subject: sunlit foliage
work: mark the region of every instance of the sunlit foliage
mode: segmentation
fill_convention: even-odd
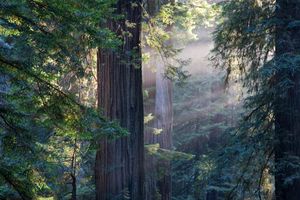
[[[1,86],[0,123],[1,127],[0,138],[0,155],[1,159],[0,179],[1,185],[0,196],[4,198],[16,198],[20,196],[24,199],[33,199],[40,195],[52,196],[59,195],[61,199],[66,197],[64,192],[58,191],[59,185],[67,185],[71,170],[78,170],[79,164],[71,164],[72,155],[77,154],[75,163],[81,163],[85,153],[94,142],[106,133],[114,138],[117,132],[123,135],[127,132],[122,130],[113,122],[109,122],[98,114],[95,110],[84,105],[93,105],[85,102],[74,93],[65,89],[62,81],[66,74],[72,74],[74,80],[72,84],[88,76],[85,61],[91,49],[101,46],[117,47],[119,42],[109,30],[99,28],[99,23],[105,20],[105,16],[112,15],[111,5],[115,2],[108,0],[88,1],[61,1],[53,0],[49,1],[37,0],[5,0],[0,2],[0,66]]]
[[[219,10],[218,11],[218,6],[206,2],[201,0],[197,1],[187,0],[188,1],[169,2],[162,5],[154,15],[152,15],[147,11],[147,7],[144,8],[144,15],[145,23],[143,24],[144,44],[154,50],[149,56],[160,56],[165,66],[165,76],[175,82],[183,83],[189,76],[189,73],[183,68],[190,63],[189,59],[184,60],[179,58],[178,55],[187,43],[197,39],[197,35],[196,33],[199,27],[204,26],[210,26],[214,23],[214,19]]]
[[[275,189],[269,186],[274,184],[274,180],[270,177],[275,174],[274,161],[274,147],[278,142],[274,137],[275,123],[274,112],[289,112],[286,106],[281,107],[278,103],[282,100],[287,98],[289,90],[293,87],[294,83],[289,76],[298,72],[298,55],[274,55],[275,50],[276,32],[276,27],[286,23],[278,19],[275,14],[276,10],[276,1],[272,0],[264,1],[248,1],[247,0],[224,2],[221,17],[221,21],[216,30],[214,37],[215,43],[213,60],[217,66],[227,70],[227,81],[232,80],[234,73],[239,75],[236,81],[242,81],[246,91],[245,109],[244,118],[240,122],[238,128],[228,135],[230,143],[218,155],[220,170],[224,176],[231,174],[224,182],[223,187],[230,189],[225,193],[228,198],[232,199],[247,198],[270,198]],[[286,27],[292,28],[297,22],[292,20]],[[295,165],[297,158],[289,161],[288,165]],[[286,177],[287,182],[294,177]]]

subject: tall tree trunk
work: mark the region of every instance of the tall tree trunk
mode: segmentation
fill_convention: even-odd
[[[172,82],[168,79],[164,77],[165,65],[161,62],[157,64],[156,87],[155,115],[156,119],[156,128],[163,130],[160,134],[155,137],[161,148],[171,150],[172,144],[172,134],[171,136],[172,130],[173,118],[172,95]],[[163,174],[158,180],[158,186],[161,197],[162,200],[171,200],[171,177],[170,160],[163,160],[158,163],[159,173]]]
[[[172,134],[171,136],[173,119],[172,94],[172,82],[165,78],[164,74],[166,65],[165,67],[163,60],[162,60],[159,55],[151,59],[153,65],[156,67],[155,100],[154,112],[155,116],[155,120],[154,127],[157,129],[161,129],[161,134],[154,134],[151,132],[146,132],[145,139],[145,144],[159,144],[159,148],[170,150],[172,146]],[[154,155],[150,155],[146,152],[145,158],[146,162],[145,166],[146,168],[146,181],[145,200],[155,200],[159,199],[164,200],[171,200],[171,172],[170,161],[166,160],[158,160]],[[174,3],[174,0],[147,0],[147,11],[151,16],[155,16],[163,4],[170,3]],[[171,31],[172,27],[167,27],[166,31]],[[170,40],[167,42],[171,45],[172,41]]]
[[[98,100],[99,106],[108,118],[118,120],[121,126],[128,129],[131,135],[111,141],[107,139],[101,139],[99,149],[96,156],[95,175],[96,183],[96,200],[122,199],[143,200],[144,178],[144,153],[143,130],[143,107],[142,84],[141,61],[140,41],[141,19],[141,9],[140,7],[141,1],[137,0],[119,0],[116,5],[116,13],[126,16],[119,20],[110,20],[108,23],[108,28],[124,39],[123,40],[122,50],[118,51],[106,49],[100,49],[98,53],[98,87],[99,91]],[[128,26],[129,24],[134,23],[134,26]]]
[[[155,121],[153,125],[156,129],[160,129],[162,131],[158,134],[155,134],[151,131],[147,131],[145,134],[145,144],[159,144],[159,148],[171,150],[172,144],[172,134],[171,136],[173,119],[172,94],[172,82],[164,77],[165,67],[162,60],[158,58],[156,58],[154,63],[156,67],[156,83],[153,85],[156,85],[155,98],[155,104],[154,108],[152,108],[155,114]],[[146,200],[154,200],[158,199],[167,200],[171,199],[171,180],[170,161],[166,160],[158,160],[155,155],[148,154],[146,150],[145,160],[146,178],[146,185],[145,196]]]
[[[300,157],[300,77],[299,66],[282,66],[288,62],[283,63],[283,58],[299,56],[300,50],[300,27],[299,25],[291,27],[291,22],[300,21],[300,0],[277,0],[276,16],[279,22],[277,26],[276,35],[276,48],[275,59],[277,56],[277,64],[280,68],[276,77],[277,81],[290,79],[294,84],[286,91],[286,95],[279,94],[276,96],[275,115],[275,135],[276,139],[275,152],[275,166],[276,170],[275,177],[276,200],[296,200],[300,199],[300,189],[299,166],[295,167],[286,163],[296,162],[300,163],[295,160]],[[297,68],[293,73],[291,69],[297,67]],[[286,183],[289,178],[290,182]],[[293,65],[290,62],[289,65]]]
[[[145,200],[155,200],[159,199],[159,194],[157,188],[157,172],[156,165],[157,161],[156,157],[151,154],[148,150],[148,148],[145,148]],[[144,104],[145,115],[151,114],[153,115],[155,114],[156,82],[156,73],[149,68],[151,68],[156,66],[155,58],[154,60],[152,56],[147,64],[150,67],[145,67],[143,62],[143,70],[144,78],[143,83],[144,89],[148,91],[148,97],[145,99]],[[152,120],[147,123],[145,130],[144,140],[146,145],[152,145],[154,142],[153,127],[155,127],[155,122],[156,121]],[[156,52],[145,50],[152,55]]]

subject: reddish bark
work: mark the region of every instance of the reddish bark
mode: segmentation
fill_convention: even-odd
[[[129,0],[118,0],[115,13],[125,15],[124,19],[108,21],[107,27],[118,35],[123,37],[123,43],[121,50],[117,51],[106,49],[99,49],[98,58],[98,104],[108,118],[119,121],[120,125],[129,131],[131,135],[116,140],[110,141],[106,139],[101,140],[99,148],[96,157],[95,175],[96,183],[96,200],[121,199],[126,199],[139,200],[143,199],[144,179],[144,161],[143,122],[143,107],[142,84],[141,61],[140,41],[141,15],[140,5],[141,1],[137,0],[127,1]],[[128,27],[125,22],[134,23],[134,27]],[[125,36],[124,31],[130,32],[131,36]]]

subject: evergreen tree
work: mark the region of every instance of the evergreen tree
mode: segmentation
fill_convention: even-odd
[[[277,0],[276,7],[275,16],[278,21],[276,25],[275,40],[274,69],[276,68],[273,79],[275,81],[269,85],[277,88],[279,85],[278,91],[274,97],[275,143],[275,192],[277,200],[295,200],[300,198],[300,176],[300,168],[299,164],[300,154],[300,90],[300,68],[298,59],[300,51],[300,27],[298,23],[300,19],[300,2],[295,0],[291,1],[281,0]],[[285,83],[287,84],[283,89],[279,84]]]
[[[180,59],[178,56],[187,43],[195,39],[194,31],[202,25],[204,20],[211,21],[214,15],[213,6],[204,1],[182,1],[178,2],[172,1],[155,1],[145,1],[144,17],[145,19],[143,34],[145,38],[145,55],[149,56],[149,63],[146,63],[143,70],[146,77],[145,89],[150,92],[148,96],[146,93],[145,103],[147,124],[145,133],[146,153],[146,161],[145,165],[146,171],[146,188],[145,190],[147,199],[167,199],[171,198],[171,173],[170,163],[173,156],[177,154],[173,149],[172,145],[173,97],[173,83],[181,84],[186,81],[189,76],[184,67],[189,64],[189,60]],[[155,73],[151,72],[152,69]]]
[[[167,150],[171,150],[172,146],[172,120],[173,116],[172,99],[172,81],[165,76],[167,66],[164,61],[166,58],[159,54],[155,56],[151,54],[150,59],[150,67],[155,68],[156,72],[154,80],[156,81],[155,86],[155,103],[153,110],[149,111],[154,113],[154,123],[152,125],[155,131],[151,130],[145,133],[145,144],[150,146],[157,145],[162,149]],[[145,167],[146,171],[145,190],[145,198],[150,200],[155,199],[162,199],[167,200],[171,198],[171,176],[170,161],[166,159],[159,159],[156,155],[146,150],[145,155]],[[160,1],[147,1],[145,5],[147,9],[144,14],[150,18],[147,20],[152,20],[159,15],[162,4],[172,4],[175,2],[167,1],[164,2]],[[171,37],[167,40],[162,42],[162,46],[167,46],[167,48],[173,48],[171,42]],[[172,34],[171,25],[165,27],[164,31],[168,34]],[[152,74],[146,71],[148,77]]]
[[[119,121],[120,125],[129,131],[129,136],[112,141],[106,138],[102,139],[99,144],[99,151],[97,152],[95,169],[96,181],[96,200],[119,199],[144,199],[144,154],[143,111],[142,79],[141,62],[140,36],[141,30],[141,1],[137,0],[128,1],[126,0],[118,0],[115,6],[115,13],[119,16],[106,22],[106,26],[119,37],[122,43],[119,49],[108,49],[100,48],[98,54],[98,104],[104,115],[110,119]]]
[[[89,108],[79,102],[75,95],[63,89],[61,82],[62,78],[68,73],[73,73],[75,81],[86,76],[84,60],[90,49],[100,46],[116,46],[117,40],[108,29],[99,29],[99,22],[103,21],[106,15],[111,15],[111,1],[59,1],[53,0],[49,1],[23,0],[5,0],[0,2],[0,74],[1,78],[0,105],[0,161],[0,197],[6,199],[34,199],[40,196],[55,196],[61,199],[67,197],[68,188],[61,187],[67,184],[69,173],[68,169],[69,145],[73,146],[75,137],[79,143],[92,144],[94,138],[98,138],[105,133],[117,132],[113,124],[96,113],[93,108]]]
[[[232,134],[232,143],[224,157],[235,155],[235,166],[239,166],[241,172],[234,178],[235,186],[227,193],[230,198],[238,198],[238,190],[243,191],[239,195],[248,196],[258,195],[261,199],[263,190],[262,185],[265,171],[273,172],[275,179],[275,189],[276,199],[299,199],[299,191],[295,188],[299,188],[299,135],[298,130],[299,118],[298,81],[299,71],[298,63],[299,45],[299,27],[298,23],[299,17],[298,11],[300,1],[272,0],[266,1],[231,1],[223,4],[223,20],[218,27],[215,36],[214,62],[227,70],[229,77],[236,72],[242,74],[241,79],[247,90],[245,105],[247,112],[244,119],[240,124],[238,131]]]

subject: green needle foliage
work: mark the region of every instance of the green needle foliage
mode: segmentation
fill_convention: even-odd
[[[77,81],[87,76],[84,62],[90,50],[97,47],[109,47],[114,48],[119,45],[119,41],[108,29],[99,29],[99,24],[105,22],[106,16],[112,15],[111,5],[115,2],[110,0],[68,0],[64,1],[56,0],[5,0],[0,2],[0,151],[0,198],[10,198],[35,199],[40,195],[55,196],[59,185],[58,180],[62,179],[61,167],[68,167],[72,151],[79,153],[77,162],[81,162],[82,153],[93,149],[94,142],[104,135],[108,135],[112,138],[127,134],[114,122],[110,122],[98,114],[94,108],[89,108],[80,103],[74,95],[65,91],[60,83],[66,74],[72,73]],[[56,148],[62,148],[60,153]],[[79,148],[82,144],[84,148]]]
[[[165,76],[171,80],[178,83],[182,83],[186,81],[190,75],[184,68],[185,66],[189,65],[190,61],[189,59],[182,59],[178,56],[182,50],[188,43],[197,39],[197,35],[196,33],[201,26],[213,26],[216,15],[219,11],[219,7],[215,4],[210,4],[206,1],[200,0],[188,0],[184,1],[167,1],[158,8],[156,9],[152,8],[153,5],[145,5],[143,12],[144,17],[143,32],[144,37],[143,39],[144,45],[151,48],[155,52],[150,52],[154,55],[147,55],[148,58],[157,56],[161,57],[162,61],[165,66]]]
[[[274,147],[278,142],[275,138],[275,123],[274,112],[290,112],[285,105],[282,107],[277,103],[287,98],[289,92],[293,87],[294,83],[291,77],[299,71],[298,53],[296,51],[294,55],[285,54],[279,56],[275,54],[276,28],[286,23],[286,22],[276,18],[276,0],[270,0],[264,1],[258,0],[252,1],[242,0],[237,1],[228,1],[223,3],[223,7],[221,15],[221,20],[214,34],[215,46],[213,52],[213,60],[217,66],[227,70],[227,81],[234,79],[243,83],[246,91],[244,106],[246,111],[237,129],[228,135],[229,144],[223,149],[217,157],[221,171],[224,177],[223,187],[228,189],[225,196],[229,199],[254,198],[265,199],[271,198],[272,189],[270,185],[274,184],[274,180],[270,176],[276,173],[274,166]],[[298,26],[298,22],[292,19],[287,26],[287,30],[291,30],[293,27]],[[289,160],[287,165],[298,165],[296,158]],[[286,177],[287,182],[294,177]]]
[[[174,129],[173,140],[176,150],[193,156],[189,158],[179,157],[173,160],[172,164],[173,198],[177,200],[186,199],[206,199],[209,192],[213,191],[218,195],[216,184],[225,182],[218,173],[217,168],[219,164],[215,158],[214,152],[221,150],[228,139],[226,133],[235,126],[237,119],[242,111],[240,106],[233,97],[236,97],[238,92],[231,88],[225,92],[222,80],[222,74],[216,72],[212,73],[204,72],[189,79],[187,83],[183,86],[174,88]],[[230,175],[230,173],[224,175]]]

